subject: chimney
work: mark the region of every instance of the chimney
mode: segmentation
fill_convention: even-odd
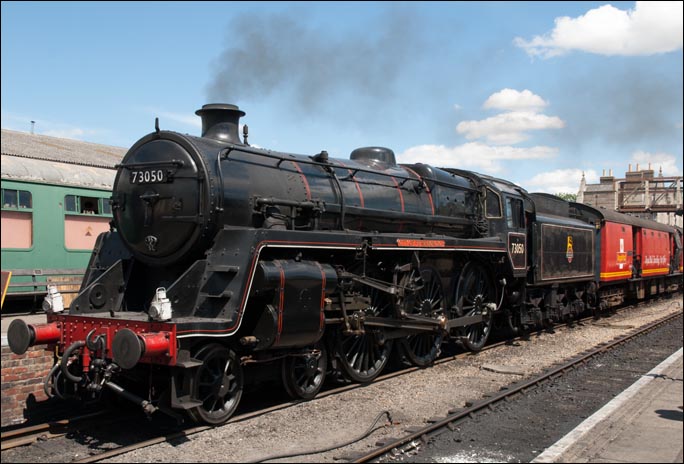
[[[34,133],[35,120],[34,122],[33,120],[29,122],[31,122],[31,135],[35,134]]]
[[[244,116],[245,112],[241,111],[236,105],[228,104],[205,104],[202,108],[196,111],[196,115],[200,116],[202,120],[202,137],[210,138],[224,142],[228,142],[236,144],[242,144],[239,137],[239,123],[240,117]]]

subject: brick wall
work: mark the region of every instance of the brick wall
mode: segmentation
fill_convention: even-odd
[[[14,355],[7,346],[2,346],[1,375],[1,386],[2,426],[14,424],[23,422],[31,416],[31,412],[39,402],[45,402],[47,398],[43,390],[43,381],[53,364],[53,351],[45,351],[44,346],[38,347],[32,347],[23,355]]]

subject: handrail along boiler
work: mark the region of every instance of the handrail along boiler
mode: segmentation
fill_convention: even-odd
[[[278,361],[285,390],[295,398],[311,399],[319,391],[328,372],[335,371],[355,382],[371,382],[385,367],[395,346],[408,362],[425,368],[435,360],[444,341],[452,340],[475,352],[484,347],[496,317],[517,332],[541,323],[573,317],[586,310],[602,311],[617,303],[613,286],[601,293],[601,217],[573,205],[530,193],[507,181],[459,169],[438,169],[425,164],[398,165],[391,149],[373,146],[354,150],[349,160],[331,158],[325,151],[309,157],[251,147],[238,136],[239,119],[246,114],[231,104],[208,104],[196,112],[202,119],[201,138],[157,129],[134,144],[119,165],[112,195],[112,230],[99,236],[80,290],[68,314],[50,312],[47,324],[28,325],[17,319],[7,331],[12,351],[23,354],[31,345],[45,344],[56,347],[56,363],[46,381],[46,391],[60,396],[97,395],[105,389],[138,403],[149,413],[160,408],[174,415],[184,410],[192,420],[216,424],[226,421],[236,410],[244,387],[244,364]],[[624,298],[663,291],[681,286],[681,231],[664,227],[654,229],[666,235],[655,251],[661,273],[625,276]]]

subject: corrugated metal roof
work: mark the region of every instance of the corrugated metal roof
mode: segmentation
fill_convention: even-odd
[[[3,155],[11,155],[18,157],[54,161],[71,164],[77,164],[86,166],[105,167],[113,168],[115,164],[119,163],[128,149],[74,140],[2,129],[1,134],[1,151]],[[4,167],[2,171],[4,176]]]
[[[112,168],[105,168],[63,163],[38,159],[25,158],[1,154],[1,162],[2,180],[9,180],[44,183],[111,190],[113,186],[116,170]]]

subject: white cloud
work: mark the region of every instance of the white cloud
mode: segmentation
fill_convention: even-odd
[[[537,112],[545,107],[549,104],[539,96],[526,89],[521,92],[514,89],[506,88],[491,95],[485,102],[483,106],[486,109],[494,108],[498,109],[518,111],[524,111]]]
[[[551,171],[537,174],[530,179],[520,184],[530,192],[541,192],[554,194],[561,193],[578,193],[583,172],[584,173],[587,184],[596,183],[600,180],[597,172],[593,170],[569,169],[558,169]]]
[[[631,162],[633,170],[636,170],[636,164],[639,163],[639,169],[647,169],[650,162],[651,167],[655,172],[657,176],[661,167],[664,176],[678,176],[682,175],[681,165],[682,161],[680,157],[679,161],[675,156],[665,153],[652,153],[641,151],[637,151],[632,154]]]
[[[489,174],[495,174],[502,171],[503,167],[500,161],[509,160],[536,159],[546,159],[558,156],[558,148],[540,146],[522,148],[507,146],[491,146],[478,142],[472,142],[452,147],[447,147],[443,145],[423,145],[410,148],[397,156],[400,163],[424,163],[442,167],[455,167],[461,169],[470,169]]]
[[[681,49],[683,42],[683,5],[682,1],[670,2],[637,2],[634,9],[625,11],[616,8],[609,4],[590,10],[585,14],[576,18],[562,17],[555,18],[555,28],[548,34],[535,37],[528,41],[518,37],[514,40],[515,45],[523,49],[531,56],[539,56],[547,58],[564,54],[572,50],[577,50],[604,55],[647,55],[670,52]]]
[[[479,121],[463,121],[458,124],[456,129],[459,134],[464,134],[468,140],[478,139],[485,137],[489,143],[496,144],[513,144],[521,142],[530,138],[524,132],[532,130],[553,129],[563,128],[565,124],[561,119],[555,116],[549,116],[532,112],[515,111],[513,112],[504,113]]]

